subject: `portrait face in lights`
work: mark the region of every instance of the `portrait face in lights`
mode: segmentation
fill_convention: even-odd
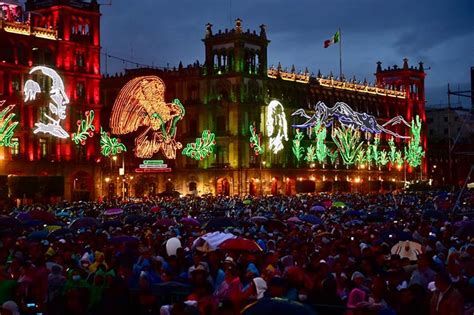
[[[68,138],[69,135],[60,124],[66,117],[66,105],[69,104],[69,99],[66,94],[64,84],[61,78],[56,71],[50,68],[42,66],[36,66],[31,69],[29,75],[39,72],[50,78],[52,82],[49,92],[48,90],[50,99],[49,106],[50,115],[45,113],[43,115],[46,120],[35,123],[36,129],[32,132],[36,133],[47,133],[59,138]],[[24,102],[30,102],[36,100],[37,94],[42,92],[40,85],[35,81],[30,79],[25,82],[24,89]]]
[[[278,101],[274,100],[269,103],[267,107],[267,120],[266,124],[267,134],[269,138],[269,149],[275,154],[282,150],[284,148],[283,141],[288,141],[287,123],[286,116],[283,105]]]

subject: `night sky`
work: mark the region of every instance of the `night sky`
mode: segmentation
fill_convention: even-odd
[[[113,0],[111,6],[102,6],[101,39],[103,51],[107,50],[108,54],[155,66],[177,66],[181,60],[185,66],[197,60],[204,63],[204,46],[201,40],[204,36],[206,22],[213,23],[213,32],[233,27],[235,18],[241,17],[243,29],[258,30],[260,24],[267,24],[267,35],[271,42],[268,48],[268,66],[280,63],[289,69],[293,63],[299,71],[306,67],[316,74],[319,68],[324,76],[332,71],[336,75],[339,71],[339,53],[337,45],[323,49],[323,41],[330,38],[340,26],[342,33],[343,70],[346,77],[351,78],[355,75],[358,80],[373,81],[377,61],[382,61],[384,67],[402,64],[402,58],[407,57],[411,66],[423,61],[427,70],[426,86],[428,106],[437,106],[447,103],[447,84],[451,83],[453,88],[470,89],[470,67],[474,65],[474,0],[404,0],[392,1],[370,0],[231,0],[141,0],[135,1]],[[108,73],[112,74],[135,66],[108,58]],[[470,106],[470,100],[460,98],[464,106]],[[105,62],[102,58],[102,72],[105,73]],[[459,102],[456,96],[452,103]]]

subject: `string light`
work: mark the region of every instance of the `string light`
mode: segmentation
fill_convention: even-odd
[[[18,125],[18,121],[12,121],[16,114],[11,112],[15,105],[9,105],[3,109],[0,113],[0,146],[9,147],[18,147],[18,142],[16,141],[12,142],[11,140],[14,133],[15,129]],[[5,100],[0,101],[0,106],[4,106]]]
[[[215,138],[215,134],[208,130],[203,130],[201,138],[197,138],[194,143],[188,143],[184,149],[183,148],[182,154],[188,157],[192,158],[196,160],[202,160],[207,157],[212,153],[216,143]]]
[[[40,132],[47,133],[59,138],[68,138],[69,134],[64,130],[60,124],[60,122],[66,118],[66,105],[69,104],[69,99],[66,94],[63,81],[56,71],[50,68],[43,66],[36,66],[30,70],[29,74],[39,71],[40,72],[52,79],[51,88],[49,92],[50,98],[52,102],[49,103],[49,110],[53,115],[57,117],[56,119],[45,113],[42,115],[50,121],[47,124],[40,122],[35,123],[36,129],[32,132],[36,134]],[[25,102],[36,100],[36,95],[41,92],[40,84],[30,79],[26,81],[24,86]]]
[[[298,162],[300,161],[303,156],[304,150],[305,149],[301,146],[301,142],[304,136],[302,132],[301,133],[299,129],[296,129],[296,132],[293,141],[293,145],[292,150]]]
[[[351,165],[355,163],[357,156],[363,145],[363,141],[360,141],[360,134],[352,127],[346,127],[342,126],[340,127],[334,127],[334,133],[332,137],[334,142],[338,148],[343,164],[347,165]]]
[[[86,118],[81,120],[77,120],[77,125],[78,127],[76,133],[72,133],[71,136],[72,141],[73,141],[77,144],[85,145],[85,143],[88,137],[93,137],[95,129],[94,124],[93,126],[94,119],[94,115],[95,115],[93,110],[89,110],[91,111],[86,111],[85,114]]]
[[[411,138],[408,143],[408,147],[405,147],[405,159],[410,166],[415,167],[421,165],[423,156],[425,155],[425,153],[420,145],[421,141],[420,135],[421,133],[421,122],[420,118],[417,114],[415,118],[411,123]]]
[[[292,113],[292,116],[299,116],[307,119],[304,123],[291,125],[295,128],[311,128],[320,123],[324,124],[327,127],[331,125],[334,119],[338,120],[344,127],[352,127],[358,129],[363,132],[368,132],[376,134],[386,133],[398,138],[408,139],[411,137],[401,135],[386,128],[398,124],[403,124],[408,127],[411,126],[400,116],[391,119],[382,125],[378,124],[377,119],[372,115],[366,113],[354,111],[349,105],[343,102],[337,102],[333,107],[329,108],[322,102],[318,102],[314,107],[315,113],[311,116],[308,115],[304,109],[299,109]]]
[[[183,145],[175,140],[177,122],[183,118],[185,111],[183,106],[177,98],[171,103],[166,103],[164,99],[165,91],[165,84],[158,76],[141,76],[133,79],[126,83],[119,93],[113,107],[110,122],[113,134],[127,134],[135,131],[141,127],[145,127],[142,133],[135,138],[135,156],[142,158],[150,158],[156,153],[161,152],[167,159],[174,159],[176,156],[176,150],[181,149]]]
[[[264,149],[262,145],[261,144],[261,134],[257,134],[256,131],[255,125],[253,124],[251,124],[249,128],[251,136],[250,137],[250,147],[253,148],[254,152],[254,153],[256,156],[260,155],[264,153]]]
[[[101,154],[108,157],[113,156],[122,152],[123,151],[127,151],[126,147],[122,142],[121,144],[120,139],[110,137],[109,133],[105,132],[101,127],[101,135],[100,142],[101,150]]]
[[[283,142],[284,140],[288,141],[288,136],[286,115],[284,109],[283,105],[278,101],[272,100],[267,107],[267,120],[266,124],[267,134],[269,138],[269,148],[275,155],[284,148]]]

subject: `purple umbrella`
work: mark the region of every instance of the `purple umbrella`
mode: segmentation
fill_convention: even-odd
[[[104,212],[105,217],[106,216],[110,216],[119,215],[123,213],[124,212],[123,209],[117,208],[111,208],[113,209],[109,209]]]
[[[184,225],[196,226],[200,226],[202,224],[197,220],[196,219],[189,217],[185,217],[187,218],[182,218],[179,222],[183,224]]]
[[[314,205],[310,208],[310,212],[325,212],[326,210],[326,208],[320,205]]]

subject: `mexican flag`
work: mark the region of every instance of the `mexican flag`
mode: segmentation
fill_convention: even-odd
[[[340,41],[340,31],[337,31],[333,36],[332,38],[324,41],[324,48],[328,48],[331,45]]]

